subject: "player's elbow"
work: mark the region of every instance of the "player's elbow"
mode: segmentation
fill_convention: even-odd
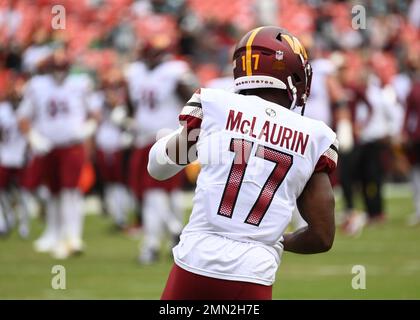
[[[328,251],[332,248],[335,236],[335,229],[333,228],[330,230],[328,230],[321,232],[316,233],[315,236],[316,249],[317,253],[327,252]]]
[[[154,162],[149,161],[148,165],[147,166],[147,170],[150,176],[156,180],[161,181],[168,179],[168,177],[162,173],[164,173],[164,170],[163,170]]]
[[[331,239],[322,239],[319,252],[321,252],[320,253],[329,251],[332,247],[333,245],[333,238]]]
[[[165,173],[165,165],[168,166],[164,153],[165,153],[165,142],[158,140],[152,147],[149,153],[149,157],[147,166],[147,170],[150,176],[158,181],[162,181],[167,179],[169,177]]]

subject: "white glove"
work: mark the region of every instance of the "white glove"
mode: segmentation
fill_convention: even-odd
[[[85,121],[82,126],[79,135],[81,140],[84,140],[92,136],[95,132],[98,126],[97,122],[93,119],[88,119],[90,120]]]
[[[28,134],[27,136],[29,144],[34,153],[39,155],[43,155],[49,152],[53,147],[53,145],[51,141],[42,135],[34,129],[31,129]]]
[[[127,108],[124,106],[116,106],[112,111],[110,115],[110,119],[112,123],[119,127],[121,127],[127,130],[130,130],[135,131],[136,129],[136,121],[132,118],[128,116]]]
[[[124,125],[125,121],[128,116],[127,110],[125,106],[116,106],[112,111],[110,115],[111,123],[112,121],[115,125],[120,126]]]

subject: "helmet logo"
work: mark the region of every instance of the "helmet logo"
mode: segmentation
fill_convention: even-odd
[[[275,110],[274,110],[271,108],[267,108],[265,111],[267,115],[273,118],[277,115],[276,114]]]
[[[302,54],[302,55],[306,61],[308,58],[307,54],[305,49],[297,38],[293,36],[290,36],[286,34],[282,34],[282,36],[288,43],[292,49],[295,54]]]
[[[279,60],[283,60],[284,54],[284,52],[280,50],[277,50],[275,54],[275,59],[281,61]]]

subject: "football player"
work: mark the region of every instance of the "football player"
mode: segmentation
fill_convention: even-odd
[[[312,74],[306,51],[297,38],[281,28],[275,27],[259,27],[246,34],[237,45],[233,58],[235,93],[211,89],[199,89],[186,104],[179,116],[181,126],[173,133],[158,140],[149,153],[148,171],[155,179],[166,180],[181,171],[188,162],[198,159],[202,167],[198,177],[192,212],[189,222],[182,232],[179,243],[173,250],[175,261],[161,299],[272,299],[272,288],[283,251],[308,254],[328,251],[332,246],[335,233],[334,212],[335,201],[329,175],[336,167],[338,143],[334,132],[322,122],[302,116],[310,88]],[[290,234],[284,234],[296,204],[308,225]]]
[[[121,71],[113,67],[102,76],[101,86],[101,90],[97,92],[91,100],[91,108],[95,113],[99,113],[99,125],[95,137],[96,150],[95,157],[100,177],[104,185],[104,199],[105,205],[115,224],[119,228],[124,228],[127,221],[127,215],[130,205],[130,198],[125,184],[126,180],[124,169],[124,150],[131,145],[134,136],[122,129],[118,120],[115,122],[111,116],[113,111],[117,108],[123,108],[127,111],[128,97],[127,87]]]
[[[144,239],[138,261],[143,264],[150,264],[157,259],[162,238],[166,228],[176,242],[182,229],[183,217],[183,196],[181,189],[183,182],[183,174],[177,174],[164,182],[153,179],[147,172],[148,153],[158,135],[177,128],[177,116],[180,111],[179,106],[192,95],[194,79],[186,62],[177,60],[169,53],[172,45],[171,39],[163,35],[157,35],[146,43],[143,49],[141,60],[137,61],[130,65],[127,71],[127,77],[130,95],[134,109],[135,126],[137,131],[133,152],[130,161],[130,187],[142,206],[144,233]]]
[[[36,76],[30,80],[18,112],[21,130],[25,133],[31,148],[42,160],[42,172],[51,195],[47,205],[46,227],[44,233],[34,244],[37,251],[44,252],[51,252],[57,259],[63,259],[74,253],[81,252],[83,247],[82,239],[83,217],[82,210],[83,198],[78,186],[79,178],[85,159],[84,140],[93,134],[96,128],[96,121],[88,118],[87,102],[91,87],[89,79],[83,75],[68,75],[70,66],[65,49],[57,49],[47,62],[50,71],[48,74]]]
[[[29,215],[28,204],[30,200],[30,194],[26,184],[27,179],[26,160],[26,154],[27,144],[24,137],[19,130],[16,112],[17,107],[21,99],[24,83],[24,79],[17,75],[13,75],[7,86],[5,97],[0,102],[0,212],[0,219],[3,221],[0,224],[0,233],[8,231],[13,227],[15,220],[13,207],[11,201],[14,195],[16,195],[17,206],[16,209],[19,224],[18,229],[19,235],[23,238],[27,238],[29,234]],[[17,192],[12,192],[15,187]]]

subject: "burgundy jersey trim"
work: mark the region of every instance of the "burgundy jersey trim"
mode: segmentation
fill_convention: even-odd
[[[314,172],[325,172],[329,174],[333,172],[336,169],[338,160],[338,141],[337,138],[334,142],[323,155],[322,154],[316,165]]]
[[[202,120],[203,118],[203,114],[201,102],[201,94],[200,96],[201,89],[198,89],[192,96],[190,100],[186,103],[181,112],[179,116],[180,125],[185,126],[186,121],[187,131],[194,129],[200,129]]]

